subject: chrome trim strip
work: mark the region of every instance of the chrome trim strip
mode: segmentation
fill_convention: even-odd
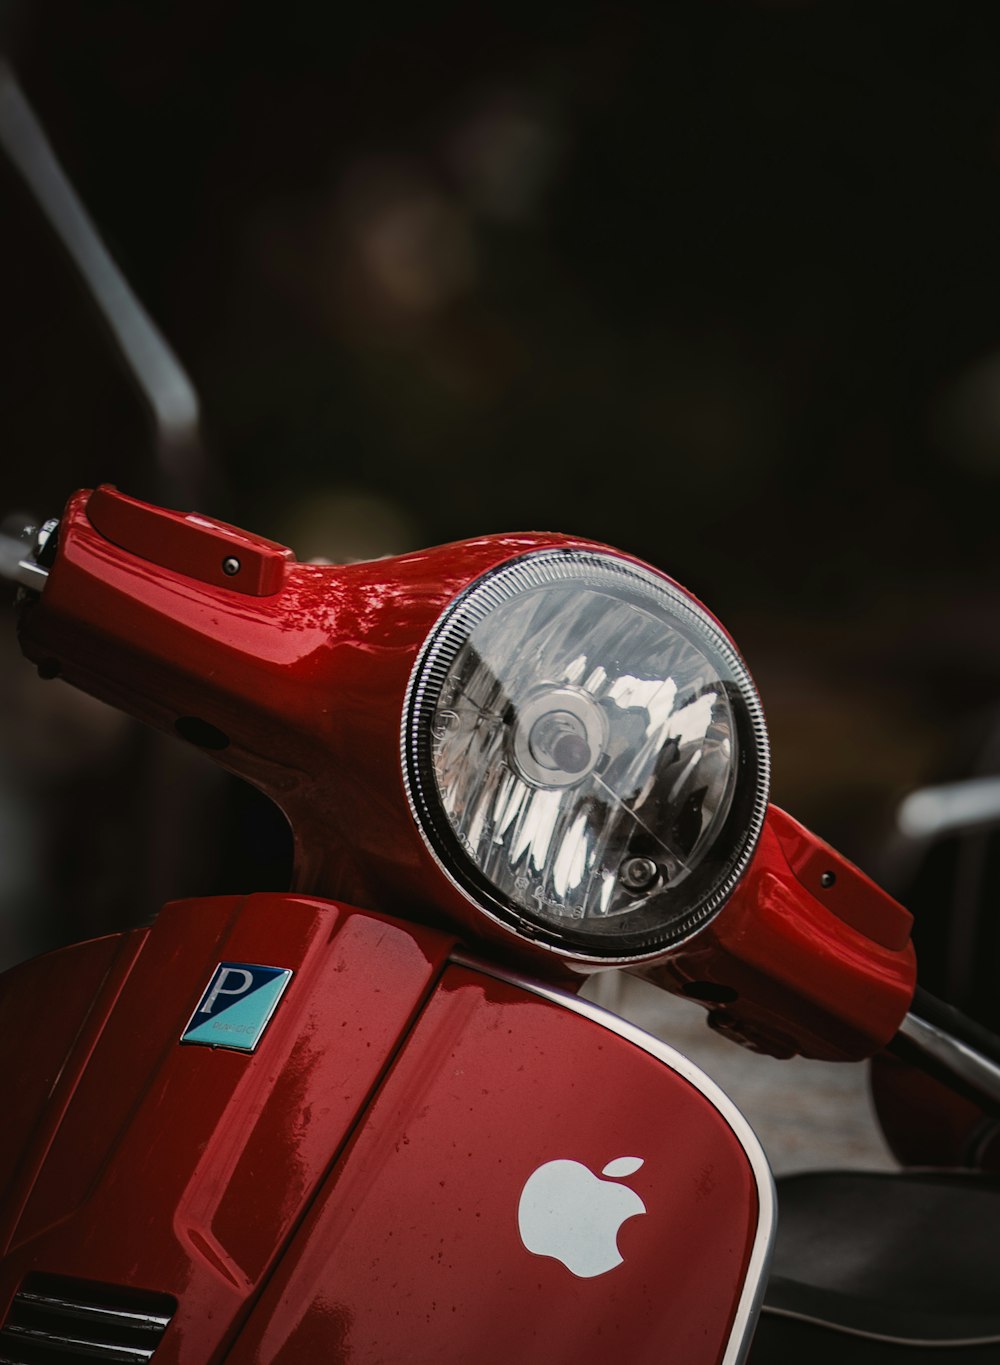
[[[2,1336],[9,1336],[18,1341],[22,1340],[45,1345],[54,1350],[62,1349],[77,1356],[113,1362],[117,1365],[145,1365],[153,1356],[156,1346],[150,1348],[97,1341],[93,1339],[60,1335],[38,1328],[27,1328],[8,1323],[2,1330]]]
[[[781,1317],[814,1325],[848,1336],[909,1347],[934,1348],[940,1349],[972,1347],[1000,1342],[1000,1335],[960,1338],[932,1338],[898,1337],[850,1327],[816,1316],[785,1309],[764,1305],[762,1311],[769,1316]]]
[[[729,1340],[720,1365],[741,1365],[747,1356],[762,1303],[776,1230],[777,1202],[773,1176],[765,1153],[749,1122],[726,1094],[708,1075],[682,1054],[638,1027],[589,1001],[459,951],[452,954],[449,961],[519,988],[586,1018],[615,1033],[655,1058],[694,1086],[723,1116],[746,1153],[757,1186],[758,1202],[758,1224]]]
[[[164,1332],[172,1316],[145,1312],[137,1312],[76,1300],[72,1300],[32,1291],[20,1290],[15,1296],[16,1302],[62,1315],[88,1321],[103,1321],[122,1325],[139,1330],[144,1329]]]
[[[1000,1104],[1000,1066],[974,1048],[911,1012],[905,1015],[897,1035],[904,1039],[919,1052],[995,1103]]]

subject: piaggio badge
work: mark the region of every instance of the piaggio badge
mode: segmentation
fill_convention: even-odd
[[[255,1050],[293,974],[292,970],[255,964],[222,962],[216,968],[192,1016],[179,1041],[248,1052]]]

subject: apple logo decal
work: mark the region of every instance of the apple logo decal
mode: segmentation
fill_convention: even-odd
[[[605,1273],[623,1262],[617,1243],[618,1230],[628,1218],[647,1212],[641,1197],[629,1187],[613,1182],[636,1172],[643,1164],[643,1158],[621,1157],[609,1162],[601,1173],[613,1179],[602,1180],[583,1164],[569,1159],[550,1160],[536,1169],[528,1178],[521,1193],[518,1209],[518,1226],[522,1243],[529,1252],[558,1259],[576,1276],[588,1279]]]

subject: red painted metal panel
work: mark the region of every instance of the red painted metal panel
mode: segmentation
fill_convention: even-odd
[[[278,592],[283,585],[286,569],[294,557],[290,549],[228,525],[194,514],[184,514],[142,503],[105,484],[92,492],[85,509],[91,523],[107,540],[146,561],[227,590],[254,596],[266,596]]]
[[[0,1275],[0,1315],[26,1272],[39,1270],[174,1294],[180,1306],[156,1360],[204,1365],[219,1352],[296,1226],[318,1184],[355,1125],[441,968],[452,943],[446,937],[301,897],[264,894],[249,897],[183,902],[167,907],[146,937],[68,1104],[24,1209]],[[220,959],[289,967],[295,973],[255,1054],[179,1044],[180,1035]],[[29,1036],[17,1068],[30,1076],[33,1061]]]
[[[881,943],[887,921],[909,916],[878,887],[838,855],[837,868],[842,878],[838,905],[826,904],[824,889],[805,887],[792,867],[782,837],[795,822],[771,806],[752,864],[717,917],[648,973],[657,983],[684,994],[692,982],[723,987],[733,998],[710,1005],[712,1026],[752,1049],[780,1057],[802,1055],[827,1060],[860,1060],[880,1050],[895,1034],[911,1002],[916,982],[916,956],[907,935],[897,937],[898,948]],[[796,824],[795,849],[812,836]],[[819,853],[828,846],[814,840]]]
[[[447,971],[351,1145],[341,1159],[228,1360],[233,1365],[296,1365],[302,1361],[431,1363],[475,1360],[483,1365],[561,1361],[683,1362],[710,1365],[720,1360],[730,1334],[758,1221],[758,1194],[748,1158],[725,1119],[693,1085],[658,1060],[590,1019],[464,967]],[[621,1157],[642,1158],[641,1168],[626,1178],[592,1182],[588,1196],[595,1208],[609,1187],[629,1186],[641,1197],[647,1212],[626,1219],[617,1237],[622,1263],[587,1279],[573,1274],[561,1260],[527,1250],[519,1235],[518,1206],[528,1176],[552,1160],[573,1160],[599,1176],[607,1164]]]
[[[145,930],[125,935],[113,935],[64,949],[16,966],[3,976],[0,992],[0,1068],[11,1103],[0,1126],[0,1190],[4,1191],[0,1214],[0,1252],[5,1250],[64,1114],[145,935]]]

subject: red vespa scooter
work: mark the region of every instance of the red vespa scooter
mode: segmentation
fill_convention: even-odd
[[[587,973],[623,966],[708,1006],[715,1028],[772,1055],[860,1059],[901,1033],[987,1103],[1000,1101],[996,1059],[913,1012],[915,971],[907,913],[836,853],[768,803],[768,751],[761,706],[744,664],[718,621],[671,579],[609,548],[558,535],[497,536],[348,568],[297,564],[288,549],[203,517],[164,511],[105,487],[76,494],[29,554],[13,549],[8,572],[22,585],[21,646],[38,667],[204,749],[280,804],[296,835],[295,891],[172,903],[150,927],[67,948],[8,972],[0,1001],[0,1057],[13,1104],[0,1140],[3,1179],[0,1359],[13,1361],[254,1362],[629,1361],[734,1362],[747,1356],[767,1280],[776,1209],[768,1163],[748,1126],[717,1086],[678,1053],[574,994]],[[952,1178],[934,1216],[951,1218],[952,1266],[939,1274],[943,1314],[916,1273],[900,1308],[891,1255],[876,1259],[882,1317],[858,1291],[835,1322],[810,1281],[797,1299],[784,1273],[770,1321],[864,1349],[962,1350],[962,1359],[996,1358],[996,1253],[981,1254],[999,1192],[983,1177],[973,1207]],[[957,1316],[946,1311],[956,1283],[971,1299]],[[782,1338],[753,1359],[792,1359]],[[898,1327],[921,1306],[920,1338]],[[905,1206],[927,1191],[898,1185]]]
[[[1000,1191],[981,1173],[795,1177],[780,1183],[781,1228],[768,1164],[749,1126],[711,1079],[677,1052],[575,994],[588,973],[623,966],[706,1006],[712,1026],[759,1052],[854,1060],[890,1045],[993,1113],[1000,1111],[1000,1045],[915,989],[908,914],[832,850],[768,803],[768,750],[760,704],[745,666],[719,622],[677,584],[622,553],[560,535],[494,537],[344,569],[297,564],[289,550],[200,516],[165,511],[103,488],[73,496],[63,516],[23,541],[0,538],[0,568],[21,587],[23,647],[44,677],[59,677],[197,746],[268,793],[286,812],[296,839],[295,891],[173,902],[150,927],[82,943],[17,967],[0,980],[0,1065],[10,1100],[0,1139],[0,1363],[171,1362],[621,1362],[842,1361],[983,1361],[1000,1359]],[[0,141],[76,266],[155,419],[162,479],[183,503],[198,466],[197,395],[95,235],[9,71],[0,64]]]

